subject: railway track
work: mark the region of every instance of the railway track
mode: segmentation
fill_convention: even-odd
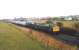
[[[60,34],[56,36],[53,36],[57,39],[62,41],[67,44],[75,46],[73,45],[75,45],[79,46],[79,39],[76,38],[76,37],[63,34]]]

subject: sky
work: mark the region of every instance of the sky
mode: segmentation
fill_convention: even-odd
[[[74,15],[79,15],[79,5],[78,7],[79,3],[78,1],[79,1],[79,0],[4,0],[0,0],[0,19],[5,19],[10,18],[11,19],[15,17],[23,17],[27,18],[36,17],[45,17],[49,16],[53,17],[57,16],[61,16]]]

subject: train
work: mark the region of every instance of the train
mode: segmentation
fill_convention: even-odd
[[[12,20],[11,23],[16,24],[22,26],[31,28],[37,30],[45,32],[51,34],[56,35],[63,34],[75,36],[79,36],[79,32],[78,34],[77,31],[69,28],[64,28],[62,23],[61,25],[61,22],[55,21],[57,22],[54,22],[50,23],[52,24],[46,23],[35,23],[31,20]]]
[[[50,33],[53,34],[53,33],[58,34],[59,31],[60,33],[60,25],[59,27],[58,23],[54,23],[50,24],[46,23],[34,23],[33,21],[29,20],[21,20],[23,21],[19,20],[13,20],[9,22],[12,22],[10,23],[17,24],[18,25],[27,27],[37,30]]]

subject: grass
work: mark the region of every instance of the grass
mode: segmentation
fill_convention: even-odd
[[[46,48],[42,47],[42,45],[38,42],[31,39],[25,36],[23,32],[16,28],[15,29],[15,25],[14,27],[13,25],[1,22],[0,23],[0,50],[46,50]]]
[[[75,23],[75,21],[62,21],[63,26],[69,28],[73,28]]]
[[[61,22],[63,25],[63,27],[68,28],[73,30],[77,30],[75,31],[79,32],[79,21],[61,21]]]

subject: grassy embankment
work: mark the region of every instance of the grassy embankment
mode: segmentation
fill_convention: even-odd
[[[31,39],[25,36],[23,32],[16,28],[15,27],[15,26],[7,24],[7,23],[0,22],[0,50],[46,50],[46,48],[41,47],[41,44],[35,41],[34,41]]]

